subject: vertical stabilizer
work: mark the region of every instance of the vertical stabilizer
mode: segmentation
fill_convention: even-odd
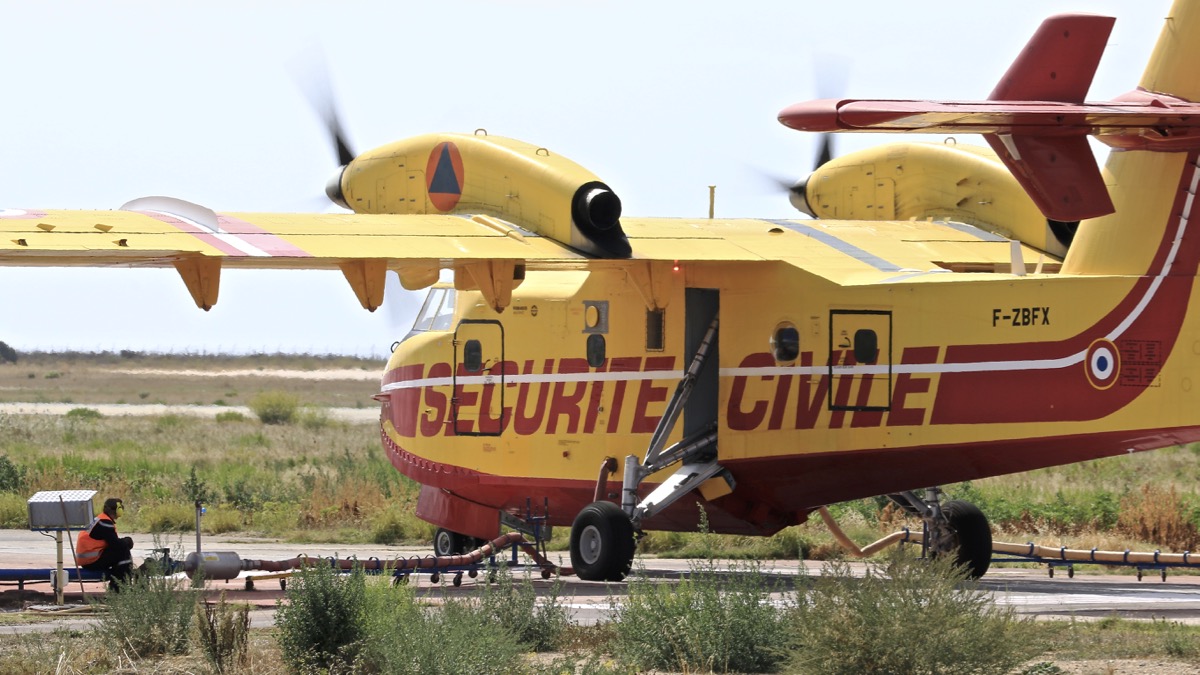
[[[1182,208],[1190,210],[1193,200],[1188,199],[1196,156],[1195,151],[1168,152],[1140,150],[1115,150],[1111,154],[1104,170],[1104,178],[1115,208],[1115,213],[1082,222],[1064,262],[1063,274],[1104,274],[1141,275],[1162,273],[1154,259],[1162,254],[1164,239],[1183,233],[1172,224]],[[1140,84],[1140,88],[1193,101],[1200,99],[1200,3],[1193,0],[1176,0],[1158,40]]]

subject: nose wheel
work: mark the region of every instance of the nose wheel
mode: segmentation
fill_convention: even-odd
[[[635,547],[634,530],[630,518],[614,502],[598,501],[590,504],[579,513],[572,525],[570,543],[570,554],[572,565],[580,579],[592,581],[622,581],[631,570]]]

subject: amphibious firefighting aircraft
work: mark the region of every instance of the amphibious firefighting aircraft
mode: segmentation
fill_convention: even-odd
[[[780,113],[783,123],[800,129],[980,132],[995,150],[936,144],[891,145],[831,160],[793,188],[792,201],[817,220],[624,218],[615,188],[549,148],[483,134],[427,134],[354,155],[331,122],[342,165],[326,191],[351,214],[221,213],[173,198],[140,198],[118,211],[0,210],[0,262],[10,265],[156,265],[176,268],[199,307],[216,304],[222,268],[339,268],[365,309],[378,308],[389,271],[409,290],[432,287],[412,331],[395,346],[381,383],[381,440],[394,466],[421,484],[417,514],[439,528],[434,548],[448,554],[531,515],[571,529],[570,561],[583,579],[619,580],[628,573],[641,530],[693,530],[703,511],[714,532],[766,535],[803,521],[824,504],[885,494],[924,518],[934,553],[954,554],[977,576],[989,566],[991,536],[985,516],[973,505],[918,488],[1200,440],[1200,342],[1185,343],[1200,327],[1190,302],[1200,262],[1200,235],[1190,223],[1200,178],[1199,95],[1200,5],[1177,2],[1138,89],[1112,103],[1083,102],[1113,19],[1063,15],[1046,21],[985,103],[852,100],[799,104]],[[1102,174],[1086,146],[1090,134],[1116,148]],[[453,284],[438,283],[442,270],[454,270]]]

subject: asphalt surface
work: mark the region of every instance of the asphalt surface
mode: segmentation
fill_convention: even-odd
[[[1134,619],[1164,618],[1200,626],[1200,575],[1170,574],[1163,582],[1157,572],[1148,572],[1141,582],[1132,568],[1104,574],[1079,569],[1071,579],[1061,567],[1051,579],[1044,568],[994,567],[979,583],[1000,605],[1011,605],[1021,614],[1047,618],[1099,618],[1115,614]],[[430,553],[425,548],[372,545],[304,545],[233,536],[207,537],[201,543],[205,552],[232,551],[244,559],[283,560],[299,556],[376,558],[422,557]],[[54,605],[54,596],[48,578],[38,583],[27,583],[23,591],[12,584],[0,586],[0,611],[15,614],[0,626],[0,632],[34,632],[89,625],[91,619],[85,616],[62,617],[48,623],[25,609]],[[607,620],[626,590],[626,583],[587,582],[566,576],[559,595],[578,623],[589,624]],[[279,578],[258,577],[249,591],[245,580],[260,573],[244,572],[238,580],[207,582],[206,594],[214,599],[224,592],[228,600],[253,604],[252,621],[258,627],[272,624],[276,602],[284,595]],[[54,538],[39,533],[19,530],[0,530],[0,569],[50,568],[55,565],[56,552]],[[464,574],[460,587],[453,586],[453,572],[434,583],[428,574],[414,575],[409,581],[435,602],[439,598],[468,593],[485,575],[473,579]],[[640,558],[635,564],[635,573],[663,583],[673,583],[694,564],[687,560]],[[780,579],[786,588],[801,573],[820,575],[821,562],[762,561],[761,570]],[[103,584],[84,583],[82,594],[77,582],[66,589],[67,606],[84,604],[85,597],[103,594]],[[160,544],[184,552],[195,550],[195,536],[177,536]],[[148,536],[135,534],[135,562],[149,553],[154,544]],[[566,552],[551,552],[551,561],[568,564]],[[535,586],[545,592],[551,584],[534,574]],[[64,557],[68,566],[72,563],[70,546],[64,542]],[[856,563],[851,568],[860,575],[866,566]],[[17,617],[32,617],[27,624]]]

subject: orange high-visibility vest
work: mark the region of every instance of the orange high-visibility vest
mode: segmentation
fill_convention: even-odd
[[[100,513],[88,527],[80,532],[77,538],[76,549],[75,553],[77,561],[82,566],[97,561],[108,543],[101,539],[95,539],[89,534],[99,521],[108,521],[115,528],[115,523],[112,518],[105,513]]]

